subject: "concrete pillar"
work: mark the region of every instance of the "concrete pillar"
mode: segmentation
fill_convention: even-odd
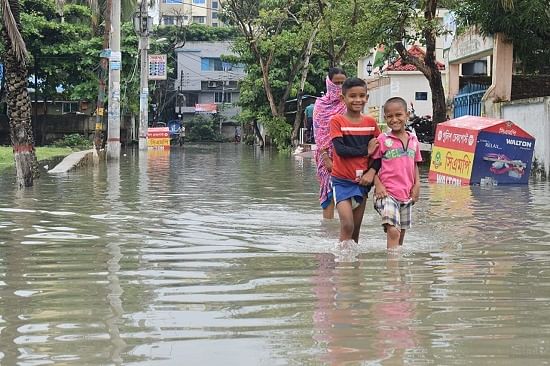
[[[508,41],[502,33],[497,33],[495,36],[495,42],[493,55],[492,76],[492,84],[494,88],[492,96],[493,100],[498,101],[510,101],[511,99],[512,76],[513,72],[513,46],[512,42]]]
[[[448,93],[448,98],[451,99],[458,94],[459,90],[460,70],[460,64],[456,63],[458,64],[449,64],[448,81],[448,88],[449,86]]]

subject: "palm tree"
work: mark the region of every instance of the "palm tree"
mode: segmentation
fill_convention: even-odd
[[[502,7],[506,10],[513,10],[514,8],[514,0],[500,0],[500,3]]]
[[[20,8],[18,0],[0,0],[3,21],[2,34],[5,46],[5,58],[4,56],[6,81],[8,114],[10,130],[10,137],[13,148],[15,163],[17,183],[19,187],[29,187],[33,185],[34,179],[38,177],[38,166],[36,158],[31,120],[31,104],[27,88],[27,74],[26,61],[28,56],[25,43],[21,35]]]

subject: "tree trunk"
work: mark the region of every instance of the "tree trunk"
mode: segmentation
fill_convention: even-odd
[[[39,176],[35,150],[31,119],[31,110],[32,108],[27,88],[27,70],[25,64],[19,61],[15,53],[15,49],[6,31],[6,27],[3,27],[2,34],[5,46],[5,70],[7,97],[7,108],[10,130],[10,137],[13,148],[16,172],[16,179],[19,187],[29,187],[33,185],[33,180]],[[10,0],[9,5],[19,30],[20,29],[19,16],[19,5],[17,0]]]
[[[300,90],[297,97],[297,109],[292,132],[291,138],[291,142],[293,146],[297,146],[298,138],[297,138],[300,127],[302,121],[303,103],[303,91],[307,77],[309,69],[310,59],[312,53],[313,45],[316,36],[320,28],[321,20],[319,19],[309,38],[305,51],[300,82]]]
[[[436,127],[438,123],[443,122],[447,120],[447,110],[445,100],[445,94],[441,78],[441,74],[438,69],[436,73],[432,73],[428,79],[432,95],[432,107],[433,115],[432,117],[434,133]]]
[[[254,120],[253,123],[253,129],[256,136],[258,138],[260,147],[263,148],[265,144],[265,142],[262,135],[261,136],[261,132],[258,126],[258,124],[256,120]]]
[[[437,66],[436,53],[436,32],[432,27],[428,26],[422,31],[425,40],[426,52],[423,59],[413,56],[406,50],[405,45],[401,42],[396,42],[394,45],[404,63],[411,64],[415,66],[418,70],[422,72],[428,81],[432,95],[432,117],[434,132],[437,124],[446,120],[446,110],[445,95],[442,83],[441,73]],[[428,0],[425,5],[424,16],[426,20],[432,21],[435,17],[438,1],[436,0]]]

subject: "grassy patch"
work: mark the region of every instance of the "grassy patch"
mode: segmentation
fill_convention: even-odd
[[[36,147],[36,152],[38,161],[50,159],[55,157],[66,156],[73,152],[72,148],[66,147]],[[9,167],[14,165],[13,151],[11,146],[0,146],[0,170],[4,168]]]

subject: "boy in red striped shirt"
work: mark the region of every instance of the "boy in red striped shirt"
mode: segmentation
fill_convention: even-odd
[[[367,88],[364,80],[356,78],[348,78],[342,86],[342,98],[347,108],[346,114],[333,116],[330,122],[330,135],[334,148],[333,165],[331,175],[333,190],[333,194],[340,221],[340,246],[345,248],[351,245],[350,239],[358,243],[360,228],[365,208],[367,195],[372,186],[375,174],[380,167],[380,160],[370,161],[369,157],[378,148],[378,142],[376,138],[381,132],[374,118],[361,114],[368,99]]]

